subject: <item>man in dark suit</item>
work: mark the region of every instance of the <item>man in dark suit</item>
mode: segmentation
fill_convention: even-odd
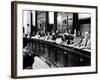
[[[36,56],[34,52],[33,54],[33,51],[29,51],[26,46],[24,50],[23,48],[23,69],[32,69],[33,67],[32,68],[34,61],[34,57]]]

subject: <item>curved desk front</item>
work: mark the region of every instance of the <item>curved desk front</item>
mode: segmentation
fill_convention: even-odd
[[[52,68],[52,66],[55,67],[68,67],[83,66],[90,66],[91,64],[91,52],[89,51],[84,50],[69,46],[65,46],[63,45],[57,44],[54,42],[47,41],[35,39],[29,38],[27,38],[27,44],[33,51],[34,52],[40,56],[41,56],[45,59],[45,63],[46,61]],[[23,40],[25,39],[24,37]]]

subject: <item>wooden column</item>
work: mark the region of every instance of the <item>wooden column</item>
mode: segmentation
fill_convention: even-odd
[[[73,24],[72,29],[72,33],[74,33],[75,28],[77,31],[79,27],[78,14],[79,13],[73,13]]]
[[[30,36],[33,32],[33,23],[32,25],[33,19],[32,20],[33,15],[31,10],[30,14],[31,18],[30,16],[30,25],[31,29],[30,27],[31,31],[30,29]]]
[[[45,30],[47,33],[48,29],[47,31],[48,28],[46,27],[49,27],[49,16],[47,11],[46,14],[46,23]]]
[[[54,12],[54,23],[53,30],[56,31],[57,29],[57,12]]]
[[[38,25],[37,20],[37,11],[35,11],[35,34],[38,30],[38,28],[37,23]]]

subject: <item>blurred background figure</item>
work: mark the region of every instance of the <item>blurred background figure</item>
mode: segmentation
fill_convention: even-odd
[[[81,44],[79,45],[81,49],[83,49],[87,48],[88,45],[88,48],[91,44],[90,34],[87,30],[84,34],[84,38],[82,40]]]
[[[40,37],[39,31],[38,31],[35,36],[34,36],[31,38],[39,39]]]

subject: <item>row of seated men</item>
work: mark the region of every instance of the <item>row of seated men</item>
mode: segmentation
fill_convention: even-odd
[[[39,31],[35,34],[37,35],[33,34],[31,37],[31,38],[36,39],[44,40],[47,41],[54,42],[58,44],[64,45],[71,46],[81,49],[91,50],[91,37],[89,31],[84,32],[80,34],[80,32],[77,33],[75,29],[74,31],[74,35],[73,33],[72,35],[70,30],[68,31],[67,31],[64,33],[62,33],[58,31],[54,32],[53,30],[53,32],[49,32],[45,33],[46,32],[39,32]],[[30,38],[30,36],[26,35],[27,38]]]

